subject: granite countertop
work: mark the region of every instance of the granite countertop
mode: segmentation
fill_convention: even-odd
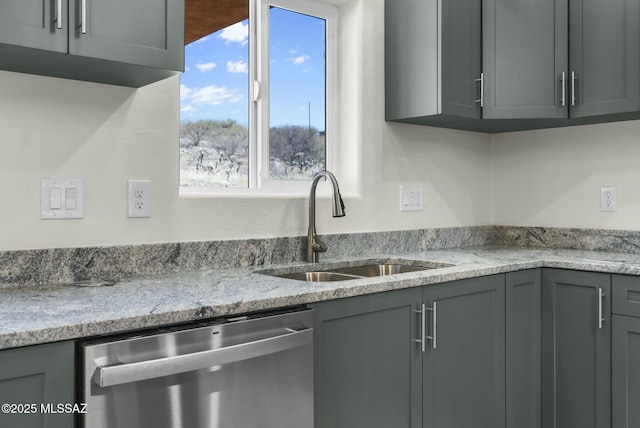
[[[640,275],[640,254],[556,249],[535,249],[499,246],[484,246],[403,253],[384,253],[366,259],[398,259],[440,262],[455,265],[438,269],[345,281],[311,283],[274,277],[259,272],[267,270],[276,273],[291,269],[304,269],[308,264],[298,263],[206,270],[172,274],[114,283],[90,283],[78,285],[53,285],[0,289],[0,349],[66,340],[186,322],[221,316],[299,305],[345,297],[418,286],[539,267],[549,267],[635,275]],[[356,259],[324,260],[318,267],[356,264]]]

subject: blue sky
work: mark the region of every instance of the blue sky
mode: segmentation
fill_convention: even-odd
[[[288,125],[308,126],[311,111],[311,125],[320,130],[325,130],[324,98],[325,94],[325,26],[323,20],[273,7],[270,13],[270,45],[271,101],[270,118],[271,126]],[[181,78],[181,121],[204,119],[233,119],[246,126],[248,120],[249,32],[248,21],[243,21],[185,46],[185,71]]]

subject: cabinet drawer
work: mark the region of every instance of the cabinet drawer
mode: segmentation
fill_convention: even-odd
[[[640,276],[613,275],[612,280],[612,312],[616,314],[631,316],[636,317],[640,317]]]

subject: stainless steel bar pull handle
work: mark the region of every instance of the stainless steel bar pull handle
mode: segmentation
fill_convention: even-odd
[[[419,343],[420,345],[421,352],[426,352],[426,305],[422,303],[421,309],[414,311],[420,315],[420,328],[419,339],[415,339],[415,342]]]
[[[313,339],[313,328],[298,330],[285,329],[286,333],[281,335],[246,343],[221,348],[182,355],[132,363],[98,367],[95,372],[94,381],[99,386],[104,387],[173,375],[244,360],[295,348],[312,343]]]
[[[80,25],[82,34],[86,34],[87,32],[87,0],[81,0],[81,21]]]
[[[430,336],[425,336],[426,339],[432,341],[432,348],[435,349],[437,348],[437,302],[434,301],[432,307],[426,307],[426,311],[428,311],[432,312],[433,316],[432,321],[432,331]]]
[[[564,107],[565,107],[566,103],[566,87],[565,76],[565,72],[562,72],[561,77],[561,106]]]
[[[602,330],[604,321],[603,315],[603,306],[604,294],[602,288],[598,288],[598,328]]]
[[[575,106],[576,102],[576,98],[575,83],[577,79],[577,77],[575,71],[571,71],[571,106]]]
[[[56,28],[58,29],[62,29],[63,27],[63,9],[62,0],[56,0]]]
[[[475,79],[475,82],[479,82],[480,87],[479,90],[480,95],[479,99],[474,100],[476,103],[480,103],[480,108],[484,107],[484,74],[482,73],[481,72],[480,77],[481,78]]]

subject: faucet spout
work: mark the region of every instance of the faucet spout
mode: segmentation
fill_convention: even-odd
[[[332,185],[333,189],[332,207],[333,213],[333,217],[341,217],[345,216],[345,208],[344,203],[340,194],[338,183],[335,177],[331,172],[323,170],[314,175],[312,182],[309,199],[309,223],[307,239],[307,261],[315,263],[319,261],[319,253],[327,251],[328,247],[323,241],[319,239],[316,233],[315,222],[315,210],[316,190],[318,182],[323,178],[328,178]]]

